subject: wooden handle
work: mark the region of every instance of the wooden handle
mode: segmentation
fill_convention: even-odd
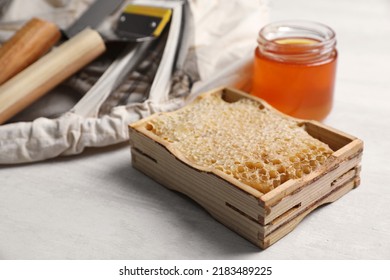
[[[9,40],[0,48],[0,85],[2,84],[34,62],[48,51],[57,43],[61,36],[61,33],[55,24],[37,18],[33,18],[28,22]]]
[[[106,48],[103,40],[99,34],[95,31],[88,28],[49,53],[12,78],[0,87],[0,125],[12,117],[49,91],[82,68],[104,52]]]

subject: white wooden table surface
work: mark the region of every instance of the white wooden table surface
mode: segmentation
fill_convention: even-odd
[[[131,167],[129,149],[127,144],[104,149],[90,149],[79,156],[58,159],[35,164],[0,168],[0,259],[390,259],[390,42],[390,0],[294,0],[270,0],[271,20],[292,19],[306,19],[319,21],[329,25],[335,29],[338,39],[339,61],[334,109],[324,123],[363,139],[365,143],[361,186],[334,203],[320,208],[310,215],[290,234],[263,252],[247,241],[217,222],[196,204],[182,195],[169,191]]]

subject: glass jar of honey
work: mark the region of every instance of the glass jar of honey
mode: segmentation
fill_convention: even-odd
[[[269,24],[260,30],[258,38],[258,46],[255,51],[253,86],[252,93],[263,99],[280,111],[291,116],[304,119],[323,120],[329,113],[332,107],[333,95],[335,80],[337,55],[336,46],[336,39],[334,31],[329,27],[319,23],[307,21],[283,21]]]

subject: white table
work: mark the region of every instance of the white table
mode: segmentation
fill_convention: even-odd
[[[129,148],[126,144],[103,149],[90,149],[79,156],[57,159],[29,165],[8,166],[0,168],[0,259],[390,259],[390,39],[390,4],[387,0],[359,1],[345,0],[294,0],[278,0],[270,2],[271,20],[290,19],[306,19],[320,21],[334,28],[338,36],[339,64],[334,108],[325,123],[365,140],[361,186],[334,203],[320,208],[310,215],[291,233],[263,252],[244,239],[217,222],[195,203],[183,196],[168,190],[131,167]]]

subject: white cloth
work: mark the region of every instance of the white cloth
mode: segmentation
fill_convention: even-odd
[[[113,108],[110,113],[101,117],[86,117],[69,112],[56,119],[38,118],[31,122],[10,123],[0,126],[0,164],[11,164],[38,161],[63,155],[69,155],[81,153],[87,147],[106,146],[128,140],[128,124],[156,112],[174,110],[184,105],[191,98],[177,97],[167,100],[163,96],[159,99],[155,97],[142,103],[137,103]],[[264,0],[233,0],[229,1],[215,0],[190,0],[189,4],[194,20],[195,29],[193,43],[188,46],[188,51],[196,54],[196,65],[200,80],[193,85],[191,96],[215,86],[232,86],[241,87],[248,83],[251,73],[250,61],[255,47],[257,33],[261,26],[267,22],[267,8]],[[31,1],[14,0],[10,8],[4,16],[3,21],[12,21],[25,20],[36,15],[43,15],[54,18],[58,17],[58,24],[62,27],[69,25],[69,19],[74,20],[93,1],[89,0],[29,0]],[[8,35],[6,30],[3,34],[0,26],[0,35]],[[24,9],[17,8],[24,4]]]

